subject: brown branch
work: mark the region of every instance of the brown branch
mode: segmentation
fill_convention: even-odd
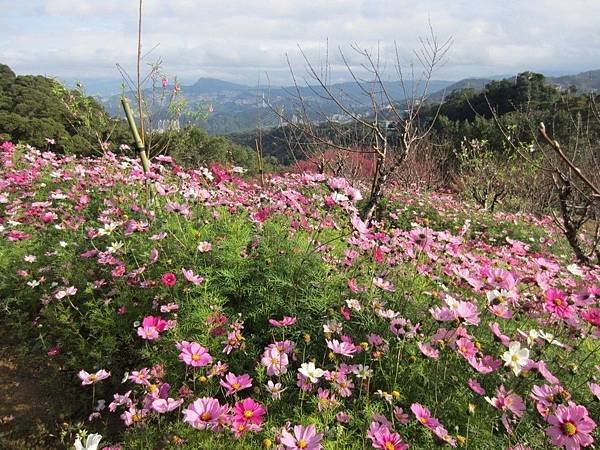
[[[568,158],[562,149],[558,141],[554,140],[547,134],[544,123],[542,121],[539,126],[539,130],[541,135],[544,139],[553,149],[560,157],[575,173],[593,192],[592,196],[595,198],[600,199],[600,189],[593,184],[571,160],[572,159]]]

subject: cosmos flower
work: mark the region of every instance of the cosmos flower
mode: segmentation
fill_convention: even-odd
[[[196,400],[181,412],[184,416],[183,421],[195,428],[201,430],[209,429],[210,430],[218,430],[225,424],[227,424],[228,420],[227,415],[229,411],[229,407],[226,405],[221,405],[217,399],[210,397],[203,397]]]
[[[230,396],[240,391],[252,387],[252,378],[247,374],[245,374],[238,376],[231,372],[226,375],[224,380],[220,380],[220,385],[226,389],[225,395]]]
[[[161,282],[166,286],[170,287],[175,285],[177,281],[177,276],[173,273],[170,272],[163,274],[161,278]]]
[[[178,357],[181,360],[191,367],[201,367],[206,366],[212,363],[212,357],[206,348],[195,342],[182,341],[182,342],[177,343],[177,347],[181,352]]]
[[[558,406],[554,414],[548,417],[547,421],[550,426],[545,429],[545,433],[551,438],[553,445],[563,447],[568,450],[577,450],[581,448],[590,446],[595,441],[591,435],[596,427],[596,423],[589,417],[587,409],[583,406],[570,402],[568,406],[562,405]]]
[[[526,348],[521,348],[521,343],[516,341],[510,343],[508,350],[502,356],[502,360],[505,361],[505,367],[509,367],[513,372],[517,377],[525,365],[526,366],[529,360],[529,350]]]
[[[286,450],[318,450],[322,449],[321,441],[323,436],[321,433],[317,433],[316,430],[315,425],[304,426],[300,425],[296,425],[293,429],[293,434],[284,428],[281,433],[281,437],[280,441]]]
[[[95,373],[91,374],[84,370],[80,370],[78,376],[82,382],[81,385],[87,385],[94,384],[109,377],[110,373],[103,369],[101,369]]]
[[[325,372],[321,369],[316,367],[312,361],[308,363],[303,363],[298,371],[302,375],[308,379],[312,383],[317,383],[319,378],[323,376]]]

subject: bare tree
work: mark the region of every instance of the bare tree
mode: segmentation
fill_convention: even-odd
[[[567,144],[563,145],[557,140],[553,138],[543,122],[538,123],[537,130],[531,130],[532,142],[521,142],[513,136],[507,128],[503,126],[495,111],[490,107],[497,126],[503,134],[507,143],[523,158],[551,181],[556,197],[556,211],[552,213],[554,220],[572,249],[579,263],[587,265],[600,264],[600,185],[597,178],[600,173],[600,116],[595,98],[590,96],[586,110],[573,113],[569,118],[571,125]],[[568,98],[563,100],[568,103]]]
[[[366,77],[361,77],[340,48],[340,55],[343,65],[356,87],[355,94],[338,89],[330,83],[328,65],[318,68],[301,48],[300,51],[305,62],[311,83],[301,89],[293,71],[295,105],[291,116],[285,116],[277,107],[272,108],[284,122],[290,149],[304,157],[324,154],[332,149],[341,153],[337,168],[344,165],[344,154],[357,153],[373,157],[374,167],[370,180],[369,196],[362,212],[363,219],[368,221],[372,218],[387,185],[407,157],[418,150],[419,145],[431,131],[435,118],[428,118],[426,127],[421,115],[428,100],[431,80],[435,72],[445,61],[452,39],[440,42],[430,26],[428,37],[420,39],[420,48],[414,52],[417,62],[418,72],[412,64],[408,80],[402,66],[398,46],[394,43],[394,66],[396,75],[394,83],[399,83],[403,99],[393,98],[389,88],[392,82],[384,81],[380,49],[373,51],[353,45],[352,52],[361,62],[361,71],[366,73]],[[317,104],[309,104],[304,95],[307,88],[312,96],[322,100]],[[329,168],[336,174],[336,167],[322,160],[321,172]]]

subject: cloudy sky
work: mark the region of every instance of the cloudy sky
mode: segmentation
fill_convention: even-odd
[[[379,49],[387,72],[391,74],[393,43],[397,43],[402,64],[409,64],[412,50],[419,45],[419,36],[427,35],[429,20],[441,42],[452,36],[453,44],[447,62],[436,74],[437,79],[455,80],[466,77],[512,74],[525,70],[541,71],[550,74],[565,74],[600,68],[600,0],[318,0],[144,0],[144,50],[158,46],[146,59],[146,63],[161,58],[166,72],[188,82],[202,75],[253,84],[267,72],[273,84],[289,81],[285,54],[290,56],[293,66],[300,72],[304,66],[297,50],[299,44],[316,64],[324,60],[327,40],[331,56],[341,45],[353,64],[360,64],[348,46],[354,42],[362,48]],[[0,0],[0,62],[10,65],[16,72],[80,78],[118,78],[116,62],[133,71],[136,43],[138,0]],[[339,64],[339,57],[329,56],[331,64]]]

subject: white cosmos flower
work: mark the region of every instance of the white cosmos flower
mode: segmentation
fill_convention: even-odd
[[[75,442],[74,446],[76,450],[97,450],[100,442],[103,436],[99,434],[89,434],[86,439],[85,444],[82,444],[81,439],[78,437]]]
[[[574,275],[581,277],[585,276],[585,274],[579,266],[575,264],[571,264],[567,266],[567,270]]]
[[[288,388],[283,388],[281,383],[273,383],[273,381],[269,380],[265,386],[267,390],[271,395],[273,400],[280,400],[281,398],[281,393],[287,389]]]
[[[311,383],[317,383],[319,378],[323,376],[325,372],[321,369],[316,367],[312,361],[308,363],[303,363],[298,371],[300,373],[311,381]]]
[[[520,342],[511,342],[508,350],[502,355],[502,359],[505,363],[505,367],[510,367],[515,375],[519,375],[523,367],[528,364],[529,358],[529,350],[526,348],[521,348]]]
[[[368,367],[370,366],[365,366],[361,364],[360,364],[351,372],[355,374],[357,378],[364,379],[371,377],[373,375],[373,371]]]

